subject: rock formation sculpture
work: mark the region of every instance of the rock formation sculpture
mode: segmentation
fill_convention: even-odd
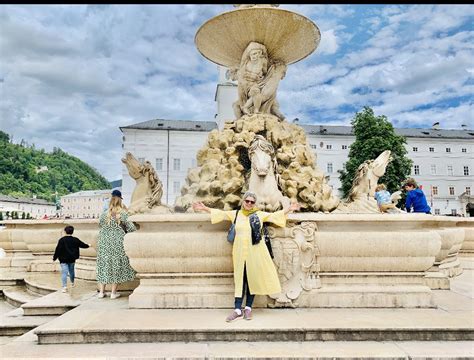
[[[149,161],[145,161],[143,165],[128,151],[122,161],[126,166],[130,176],[136,181],[136,185],[132,194],[130,205],[128,209],[130,215],[141,213],[167,213],[171,212],[167,207],[161,204],[161,198],[163,194],[163,189],[162,184],[157,175],[155,170]]]

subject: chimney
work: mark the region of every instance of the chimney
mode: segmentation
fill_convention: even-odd
[[[440,124],[439,122],[435,122],[434,124],[433,122],[432,129],[435,130],[439,130],[440,128]]]

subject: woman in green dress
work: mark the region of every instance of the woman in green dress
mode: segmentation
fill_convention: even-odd
[[[108,210],[104,211],[100,217],[99,224],[99,232],[97,244],[97,265],[96,278],[99,284],[100,290],[98,297],[103,299],[106,284],[112,284],[110,299],[116,299],[121,295],[117,293],[117,288],[118,284],[135,279],[135,272],[130,265],[129,260],[125,252],[123,243],[125,233],[124,228],[129,232],[137,231],[133,222],[129,221],[126,207],[122,202],[121,192],[117,190],[113,190]]]

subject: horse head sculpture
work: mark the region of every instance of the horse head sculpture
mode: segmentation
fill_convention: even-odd
[[[367,160],[359,166],[356,172],[351,189],[349,193],[348,200],[353,201],[363,197],[374,198],[375,190],[379,178],[383,176],[386,170],[387,165],[392,159],[390,150],[386,150],[379,155],[375,160]]]
[[[262,135],[256,135],[249,146],[248,153],[251,164],[251,172],[248,184],[248,189],[257,195],[257,205],[261,210],[270,211],[274,211],[283,206],[289,205],[289,198],[283,196],[278,187],[278,176],[275,171],[277,164],[274,147]]]
[[[149,212],[153,208],[161,205],[161,198],[163,194],[162,184],[157,175],[153,167],[149,161],[146,161],[142,164],[128,151],[122,161],[126,166],[130,176],[136,181],[136,186],[132,194],[130,207],[128,208],[130,214]]]

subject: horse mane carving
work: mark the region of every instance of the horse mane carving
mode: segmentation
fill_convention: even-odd
[[[131,197],[131,201],[129,209],[129,214],[143,213],[147,212],[156,207],[162,207],[161,200],[163,193],[163,186],[155,170],[150,162],[146,161],[142,164],[128,151],[122,161],[126,166],[131,177],[136,181],[136,185]]]
[[[156,172],[149,161],[145,161],[141,171],[143,175],[148,177],[148,181],[151,189],[151,197],[147,199],[147,204],[149,208],[157,205],[161,205],[161,198],[163,194],[163,188],[162,183],[159,179]]]
[[[348,199],[350,201],[354,201],[359,195],[360,197],[360,187],[362,186],[362,182],[365,181],[365,180],[370,169],[371,164],[375,161],[373,160],[366,160],[365,162],[360,165],[359,166],[354,177],[351,188],[349,192]]]

